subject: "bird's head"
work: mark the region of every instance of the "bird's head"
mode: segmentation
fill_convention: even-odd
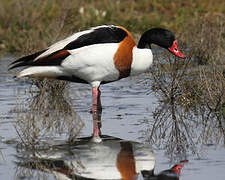
[[[182,169],[183,168],[183,164],[177,164],[175,165],[171,168],[173,172],[174,171],[177,175],[177,177],[179,177]]]
[[[176,56],[180,58],[184,58],[185,57],[179,50],[177,46],[177,41],[175,38],[174,34],[170,31],[166,29],[160,28],[154,28],[145,32],[142,36],[138,44],[138,47],[141,48],[145,48],[148,44],[151,49],[151,44],[155,44],[161,47],[166,49],[170,52]]]

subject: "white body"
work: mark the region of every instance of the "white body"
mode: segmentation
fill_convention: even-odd
[[[113,58],[116,51],[118,47],[118,43],[111,43],[107,44],[102,44],[92,45],[80,48],[74,50],[70,50],[71,55],[69,56],[62,62],[61,66],[36,66],[27,68],[19,73],[17,77],[22,77],[26,76],[33,77],[44,77],[53,78],[57,76],[73,75],[82,79],[83,79],[89,83],[94,87],[99,85],[102,81],[114,81],[118,80],[119,76],[119,72],[115,67]],[[151,65],[153,57],[150,49],[139,49],[135,46],[133,49],[133,58],[131,68],[131,75],[136,75],[147,71]]]
[[[43,159],[56,160],[61,160],[70,170],[73,175],[79,176],[83,178],[100,179],[121,179],[121,173],[118,168],[118,158],[120,158],[121,148],[120,140],[104,140],[100,143],[86,142],[71,148],[69,153],[66,147],[64,151],[62,149],[58,152],[51,151],[47,152],[37,152],[37,158]],[[123,152],[122,158],[126,158],[127,160],[122,162],[125,163],[131,162],[128,159],[132,155],[134,159],[133,164],[137,176],[136,180],[142,178],[141,171],[153,171],[155,166],[155,157],[153,152],[149,146],[141,144],[135,142],[131,142],[132,146],[132,153],[128,151],[127,154]],[[53,173],[60,179],[64,179],[62,173],[58,172]],[[122,166],[132,167],[128,164],[123,164]],[[50,172],[52,173],[52,169]]]

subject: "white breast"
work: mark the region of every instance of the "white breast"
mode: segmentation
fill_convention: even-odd
[[[131,75],[135,75],[148,71],[153,61],[153,57],[152,53],[150,49],[140,49],[136,47],[134,47],[133,50],[133,59],[131,67]]]

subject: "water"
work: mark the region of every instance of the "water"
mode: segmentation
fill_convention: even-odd
[[[101,86],[103,110],[101,120],[102,124],[101,133],[108,136],[127,140],[132,143],[137,142],[147,144],[149,151],[154,150],[155,166],[155,172],[156,174],[163,170],[171,168],[175,164],[182,160],[189,160],[185,163],[181,173],[180,179],[185,180],[196,179],[200,180],[212,179],[225,180],[225,161],[224,136],[221,130],[217,125],[215,120],[211,119],[203,124],[202,117],[192,114],[176,106],[172,107],[159,102],[154,93],[149,93],[151,88],[151,82],[149,79],[150,74],[144,74],[137,77],[126,78],[120,81]],[[0,106],[1,110],[0,127],[0,179],[55,179],[56,175],[51,171],[32,168],[27,168],[26,163],[31,161],[33,156],[33,148],[41,154],[50,152],[56,155],[60,154],[56,147],[68,147],[68,140],[72,141],[76,137],[89,137],[92,133],[92,115],[88,112],[91,108],[91,88],[87,85],[70,83],[65,91],[63,96],[61,95],[53,96],[49,93],[39,93],[37,88],[31,85],[29,80],[23,80],[19,81],[12,78],[15,72],[7,72],[7,65],[14,59],[10,57],[0,59]],[[71,158],[67,151],[63,156],[63,160]],[[49,155],[47,159],[53,157]],[[27,144],[26,148],[22,145]]]

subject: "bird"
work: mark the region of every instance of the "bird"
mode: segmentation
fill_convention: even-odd
[[[102,110],[100,85],[116,81],[126,77],[140,74],[148,71],[153,62],[153,57],[151,47],[153,43],[167,50],[179,58],[184,58],[184,56],[177,47],[177,41],[174,34],[169,30],[161,28],[152,28],[143,33],[137,45],[131,33],[125,27],[114,25],[100,25],[86,30],[75,33],[68,37],[55,43],[47,48],[30,55],[22,57],[16,60],[9,65],[9,70],[20,67],[26,67],[16,75],[17,78],[28,77],[41,79],[46,78],[62,80],[78,83],[86,83],[91,85],[92,89],[92,113],[95,114]],[[94,127],[93,136],[99,136],[99,132],[98,128]]]
[[[144,179],[149,180],[179,180],[182,168],[184,167],[184,163],[182,162],[179,163],[174,165],[172,168],[161,171],[159,174],[154,174],[154,172],[148,171],[142,171],[142,172]]]

